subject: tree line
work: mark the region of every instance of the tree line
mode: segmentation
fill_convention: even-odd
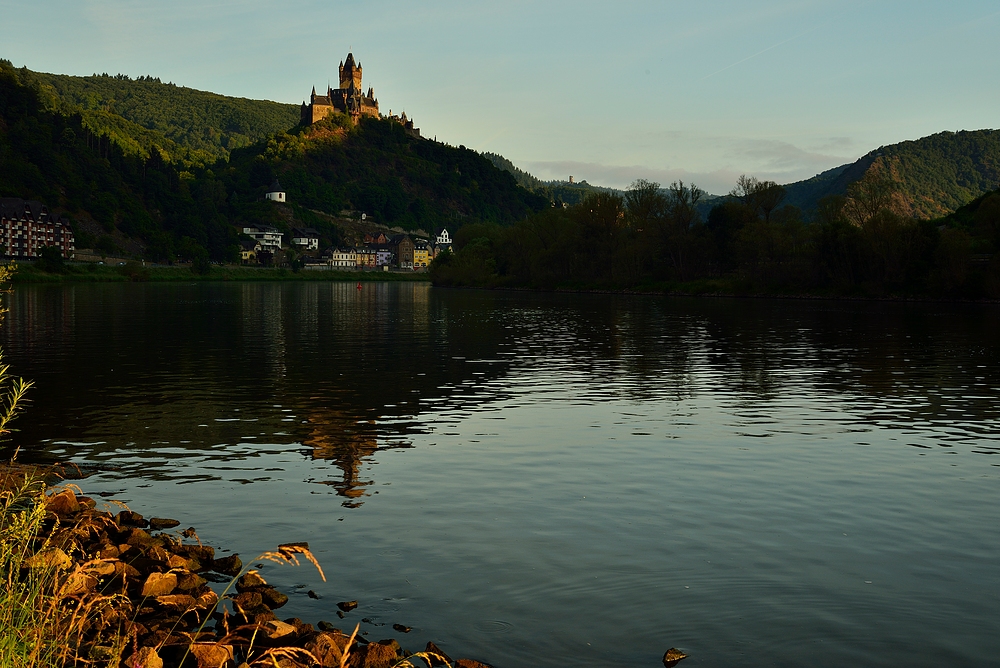
[[[638,179],[623,195],[597,192],[575,207],[549,209],[508,227],[486,224],[468,225],[457,232],[454,252],[436,260],[431,269],[436,285],[498,287],[618,289],[764,294],[905,295],[982,298],[1000,298],[1000,192],[987,194],[949,218],[931,221],[908,217],[906,199],[890,164],[876,162],[860,180],[848,186],[847,194],[823,198],[809,221],[796,206],[785,204],[786,190],[776,183],[743,175],[730,193],[703,218],[697,206],[705,195],[698,187],[678,181],[665,188],[654,182]]]

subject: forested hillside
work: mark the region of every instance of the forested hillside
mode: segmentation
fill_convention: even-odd
[[[230,150],[251,145],[276,132],[288,130],[299,122],[299,109],[297,105],[230,97],[161,82],[157,77],[145,76],[134,79],[124,75],[95,74],[85,77],[40,73],[22,69],[17,73],[24,83],[36,82],[43,102],[50,108],[70,113],[80,113],[85,123],[98,134],[109,134],[117,130],[121,135],[119,118],[161,135],[175,145],[209,161],[228,156]],[[147,154],[155,138],[147,137],[140,144]]]
[[[600,192],[622,194],[622,191],[611,188],[591,185],[585,180],[578,182],[570,183],[566,181],[543,181],[516,166],[509,160],[501,155],[487,152],[482,154],[486,158],[498,168],[511,174],[520,186],[557,204],[579,204],[590,194]]]
[[[898,183],[909,214],[921,219],[932,219],[946,215],[1000,185],[1000,130],[979,130],[978,131],[944,132],[916,140],[879,148],[853,163],[830,170],[810,179],[785,186],[788,202],[808,211],[814,211],[823,197],[846,194],[848,185],[859,180],[872,168],[887,168]]]
[[[267,223],[288,231],[292,225],[316,227],[326,243],[337,243],[340,233],[331,218],[345,209],[367,212],[375,221],[410,229],[448,224],[453,227],[478,220],[508,224],[548,205],[548,201],[519,187],[511,176],[475,152],[409,136],[398,123],[368,118],[356,126],[347,116],[339,116],[311,128],[293,128],[231,153],[231,160],[192,161],[190,151],[160,134],[105,110],[107,133],[96,130],[82,110],[52,103],[33,76],[0,61],[0,195],[38,199],[74,220],[78,248],[93,247],[108,253],[124,253],[154,260],[234,260],[238,255],[239,228],[246,223]],[[289,207],[262,201],[264,191],[274,177],[280,178],[289,195]]]

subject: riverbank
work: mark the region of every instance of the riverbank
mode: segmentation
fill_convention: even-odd
[[[388,281],[425,282],[430,280],[428,273],[409,272],[305,270],[295,271],[285,268],[272,268],[226,265],[211,265],[206,273],[196,273],[188,266],[143,265],[135,261],[113,266],[87,263],[66,264],[60,272],[48,272],[31,263],[20,263],[12,282],[20,284],[55,283],[146,282],[239,281],[328,282],[332,281],[355,282],[384,282]]]
[[[343,620],[344,631],[325,620],[314,626],[294,617],[280,620],[274,612],[286,604],[289,597],[267,583],[258,571],[261,562],[308,568],[311,562],[322,579],[326,578],[306,543],[284,544],[260,554],[245,565],[238,555],[217,558],[215,549],[203,543],[193,528],[179,529],[181,523],[174,519],[146,518],[125,508],[76,494],[72,486],[47,488],[37,468],[0,465],[2,559],[0,570],[6,584],[5,596],[0,596],[0,644],[5,657],[26,668],[87,664],[107,668],[233,668],[238,665],[290,668],[404,668],[421,659],[429,665],[462,668],[488,668],[487,664],[467,659],[453,660],[432,642],[416,653],[404,649],[395,637],[370,642],[348,618],[358,601],[331,603],[331,615]],[[392,629],[404,635],[408,628],[396,623]]]

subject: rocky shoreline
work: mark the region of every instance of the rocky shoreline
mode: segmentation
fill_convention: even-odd
[[[279,619],[276,613],[289,598],[266,582],[260,574],[244,565],[238,555],[216,558],[214,548],[202,544],[193,529],[178,531],[179,521],[145,517],[125,509],[116,514],[96,509],[96,501],[65,488],[45,497],[47,516],[43,535],[37,538],[40,549],[28,562],[28,568],[58,569],[56,596],[65,611],[88,615],[69,654],[74,661],[96,666],[138,668],[224,668],[267,666],[271,668],[383,668],[427,665],[460,668],[489,668],[488,664],[469,659],[452,660],[432,642],[414,653],[403,648],[395,638],[370,642],[353,629],[342,630],[323,620],[315,626],[296,618]],[[284,544],[254,560],[298,564],[300,560],[312,562],[322,574],[306,543]],[[352,601],[339,602],[340,615],[358,605]],[[217,583],[218,594],[208,583]]]

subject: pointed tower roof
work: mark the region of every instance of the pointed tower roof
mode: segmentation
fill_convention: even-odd
[[[270,187],[267,192],[269,193],[280,192],[284,192],[284,190],[281,186],[277,178],[276,178]]]
[[[344,61],[344,65],[345,69],[349,68],[353,68],[357,66],[354,59],[353,53],[349,53],[347,57],[346,61]]]

